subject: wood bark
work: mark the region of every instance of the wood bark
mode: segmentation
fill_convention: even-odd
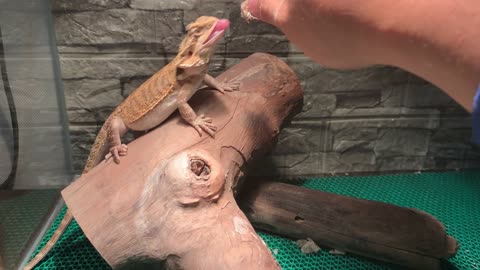
[[[458,242],[452,237],[447,235],[444,226],[435,218],[427,213],[415,209],[411,209],[380,202],[354,198],[295,186],[282,183],[264,182],[249,188],[239,200],[242,208],[251,222],[255,227],[297,239],[311,238],[317,244],[415,269],[441,269],[441,259],[454,256],[458,248]]]
[[[110,160],[103,162],[62,191],[66,203],[86,236],[110,266],[115,269],[138,268],[144,266],[174,269],[279,269],[279,266],[266,246],[237,205],[233,195],[242,177],[245,163],[271,148],[285,119],[295,110],[301,108],[303,96],[298,79],[290,68],[278,58],[265,54],[254,54],[219,76],[218,80],[239,81],[241,90],[223,95],[215,91],[200,91],[189,102],[197,113],[211,117],[218,128],[214,139],[205,134],[200,138],[197,132],[176,114],[156,129],[130,143],[128,156],[122,158],[119,165]]]

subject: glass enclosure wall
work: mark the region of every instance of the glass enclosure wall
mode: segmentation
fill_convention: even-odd
[[[62,86],[59,80],[59,70],[50,4],[48,0],[0,0],[0,181],[0,269],[17,269],[31,252],[52,216],[59,197],[59,188],[66,185],[73,179],[70,150],[65,114],[64,100]]]
[[[70,158],[66,124],[64,116],[64,99],[58,79],[59,75],[58,63],[53,33],[53,29],[48,1],[19,0],[11,1],[0,1],[0,29],[2,33],[3,51],[2,60],[3,64],[2,79],[0,83],[0,183],[4,182],[10,173],[12,166],[18,165],[13,187],[17,189],[58,187],[67,184],[71,179]],[[14,136],[13,127],[18,123],[18,136]],[[6,98],[11,93],[10,101]],[[12,111],[16,112],[12,119]],[[18,152],[14,147],[18,144]],[[18,160],[14,159],[18,154]]]

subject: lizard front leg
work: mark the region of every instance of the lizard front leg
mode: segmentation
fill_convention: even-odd
[[[113,157],[114,162],[118,164],[120,163],[120,156],[126,156],[128,152],[127,145],[121,143],[121,138],[128,130],[127,126],[121,118],[117,116],[112,116],[114,117],[109,118],[107,125],[107,141],[109,146],[110,146],[109,150],[109,154],[105,155],[105,159],[110,159],[108,158]]]
[[[222,82],[216,79],[208,74],[206,74],[204,78],[204,83],[209,86],[222,93],[222,95],[225,91],[229,92],[238,90],[240,85],[239,83],[234,81],[232,82]]]
[[[200,136],[202,136],[202,129],[211,136],[214,137],[214,134],[217,129],[215,125],[212,124],[212,119],[204,116],[203,114],[197,116],[194,111],[188,103],[188,100],[191,95],[191,89],[189,89],[189,86],[183,86],[179,92],[177,96],[177,101],[178,109],[181,115],[184,119],[186,121],[196,129]]]

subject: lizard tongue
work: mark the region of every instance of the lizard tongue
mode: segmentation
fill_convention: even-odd
[[[223,31],[227,29],[229,27],[230,23],[228,19],[219,19],[216,24],[214,30],[215,31]]]
[[[207,39],[206,42],[210,41],[213,38],[217,35],[224,31],[229,27],[230,23],[228,19],[219,19],[216,24],[210,35]]]

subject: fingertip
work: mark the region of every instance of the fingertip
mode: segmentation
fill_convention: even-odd
[[[288,1],[282,0],[246,0],[242,5],[242,13],[247,21],[255,20],[261,20],[268,23],[275,25],[277,24],[277,17],[278,13],[284,6]]]
[[[247,8],[251,15],[255,17],[260,18],[259,11],[259,0],[247,0]]]
[[[258,15],[260,14],[259,9],[258,0],[245,0],[241,5],[241,16],[248,22],[254,21],[260,19]]]

